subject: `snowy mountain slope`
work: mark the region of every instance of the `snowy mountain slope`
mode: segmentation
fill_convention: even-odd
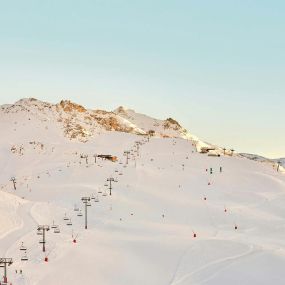
[[[253,154],[244,153],[240,153],[239,155],[248,159],[256,161],[261,163],[265,163],[270,165],[275,169],[277,169],[278,168],[278,164],[280,164],[279,167],[279,170],[283,172],[285,172],[285,160],[284,158],[276,159],[272,159],[266,158],[262,156]]]
[[[25,124],[35,123],[33,122],[35,121],[45,128],[51,128],[53,132],[62,132],[66,138],[80,140],[78,141],[86,142],[92,136],[105,131],[118,131],[139,134],[143,133],[142,131],[128,121],[109,112],[96,110],[88,110],[77,104],[67,101],[62,101],[58,104],[51,104],[31,98],[20,100],[14,104],[10,105],[3,105],[0,110],[0,114],[1,122],[12,123],[13,119],[15,126],[18,122],[22,128]],[[24,122],[20,122],[22,118]],[[13,129],[11,125],[9,129]]]
[[[285,200],[285,176],[270,165],[235,156],[212,157],[198,153],[192,141],[178,138],[151,137],[149,143],[147,138],[133,133],[106,130],[105,124],[84,125],[91,135],[71,139],[63,135],[64,126],[59,118],[71,120],[71,124],[82,123],[86,112],[93,115],[93,111],[82,111],[71,119],[70,102],[62,107],[54,105],[29,106],[24,110],[21,102],[17,107],[6,106],[0,114],[1,135],[0,140],[0,257],[13,257],[14,263],[8,269],[8,280],[14,284],[37,285],[95,284],[110,285],[146,284],[151,285],[166,285],[207,284],[211,285],[240,284],[284,284],[285,246],[284,238]],[[38,224],[52,225],[54,223],[60,227],[60,233],[54,233],[53,229],[47,232],[46,254],[41,251],[40,237],[37,233]],[[78,216],[78,211],[74,211],[75,204],[84,212],[84,206],[81,200],[83,196],[91,196],[91,205],[88,209],[88,229],[84,230],[84,217]],[[109,114],[128,126],[134,125],[142,134],[150,126],[124,117],[114,113]],[[94,158],[94,154],[110,154],[118,157],[117,163]],[[25,252],[19,251],[22,241],[27,248],[28,261],[20,261]],[[105,184],[110,176],[118,180],[113,183],[112,194]],[[64,216],[71,218],[72,225],[68,226]],[[130,151],[128,163],[123,151]],[[16,191],[11,180],[14,175],[16,183]],[[110,116],[103,111],[95,111],[106,116]],[[43,261],[48,256],[48,262]]]
[[[128,109],[121,106],[114,111],[114,113],[126,119],[136,125],[146,133],[150,133],[154,136],[163,137],[167,138],[168,137],[175,137],[187,139],[192,141],[196,146],[198,151],[200,151],[202,147],[209,147],[210,145],[201,141],[195,136],[191,134],[184,128],[175,120],[171,118],[164,120],[160,120],[152,118],[143,114],[136,113],[134,110]]]

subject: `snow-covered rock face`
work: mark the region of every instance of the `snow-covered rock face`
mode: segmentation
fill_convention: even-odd
[[[28,118],[29,121],[35,122],[47,122],[47,129],[54,129],[61,130],[65,137],[83,142],[87,141],[96,134],[106,131],[113,131],[124,132],[133,134],[148,135],[166,138],[181,138],[193,141],[197,148],[208,145],[202,142],[196,137],[191,134],[175,120],[171,118],[164,120],[158,120],[142,114],[138,114],[133,110],[121,107],[112,112],[100,110],[89,110],[82,106],[67,100],[63,100],[57,104],[46,103],[33,98],[22,99],[11,105],[3,105],[1,108],[1,117],[14,115],[15,121],[22,121],[22,118]]]
[[[136,113],[134,110],[130,109],[121,106],[113,111],[119,116],[124,118],[135,125],[145,133],[155,137],[168,138],[181,138],[191,140],[196,147],[199,152],[203,146],[208,148],[209,144],[205,143],[200,140],[195,136],[190,133],[184,128],[175,120],[172,118],[168,118],[165,120],[161,120],[152,118],[143,114]]]

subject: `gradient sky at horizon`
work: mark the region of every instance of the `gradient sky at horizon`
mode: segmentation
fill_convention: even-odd
[[[222,146],[231,147],[240,152],[256,153],[270,157],[285,157],[285,129],[284,125],[285,91],[285,36],[285,2],[280,0],[267,1],[263,0],[208,0],[202,1],[180,0],[175,1],[163,0],[146,0],[142,1],[130,0],[87,0],[75,1],[69,0],[31,1],[12,0],[0,2],[0,104],[11,103],[23,97],[33,97],[54,103],[66,98],[94,109],[100,108],[110,110],[122,105],[155,117],[162,118],[172,117],[177,119],[187,128],[202,139]]]

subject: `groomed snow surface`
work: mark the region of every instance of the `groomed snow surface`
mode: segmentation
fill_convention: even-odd
[[[23,155],[11,152],[9,143],[2,136],[0,147],[0,257],[12,257],[14,262],[8,269],[8,282],[19,285],[67,285],[71,284],[126,285],[178,285],[201,284],[221,285],[228,284],[285,285],[285,176],[268,165],[235,156],[210,157],[197,152],[191,141],[171,138],[151,138],[149,142],[141,136],[115,132],[109,132],[96,136],[87,143],[78,143],[65,140],[55,142],[42,136],[43,148],[25,142],[25,136],[18,137],[18,143],[23,145]],[[83,210],[82,196],[98,197],[99,202],[91,201],[92,206],[88,208],[88,229],[84,230],[84,217],[78,217],[74,205]],[[53,221],[62,231],[56,234],[52,229],[47,232],[46,254],[42,252],[41,237],[37,233],[37,225],[52,225]],[[93,158],[94,153],[116,155],[119,159],[116,163]],[[141,141],[138,153],[133,152],[127,165],[123,151],[136,150],[135,141]],[[112,196],[104,185],[109,177],[115,178],[119,181],[113,184]],[[20,261],[25,252],[19,251],[22,241],[27,248],[28,261]],[[65,215],[73,222],[69,227],[63,219]],[[16,191],[10,179],[13,175],[16,179]],[[80,154],[88,155],[88,165],[85,158],[80,158]],[[1,277],[4,269],[0,268]],[[48,256],[48,262],[43,261]]]

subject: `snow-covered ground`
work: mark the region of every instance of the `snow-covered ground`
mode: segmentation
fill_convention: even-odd
[[[200,284],[222,285],[229,284],[285,284],[285,247],[285,175],[268,164],[261,163],[238,156],[211,157],[198,153],[194,141],[180,138],[170,138],[154,137],[149,140],[141,135],[118,132],[100,131],[84,143],[63,137],[60,129],[51,121],[29,120],[21,114],[3,114],[0,118],[0,143],[0,257],[12,257],[14,262],[8,269],[8,279],[12,284],[39,285],[95,284],[106,285],[177,285]],[[42,253],[41,236],[36,234],[38,225],[53,225],[59,225],[61,233],[54,233],[53,229],[47,232],[46,253]],[[84,195],[93,197],[88,212],[88,229],[84,230],[84,216],[79,218],[75,205],[85,212],[81,199]],[[97,158],[96,164],[93,154],[111,154],[119,157],[117,162],[103,161]],[[114,182],[111,197],[105,180],[111,177],[118,180]],[[25,252],[20,252],[22,241],[27,248],[28,261],[20,261]],[[128,165],[123,151],[132,151]],[[64,216],[71,218],[72,225],[68,226]],[[10,177],[15,177],[16,187],[15,191]],[[88,164],[82,156],[88,155]],[[48,256],[48,262],[43,261]]]

